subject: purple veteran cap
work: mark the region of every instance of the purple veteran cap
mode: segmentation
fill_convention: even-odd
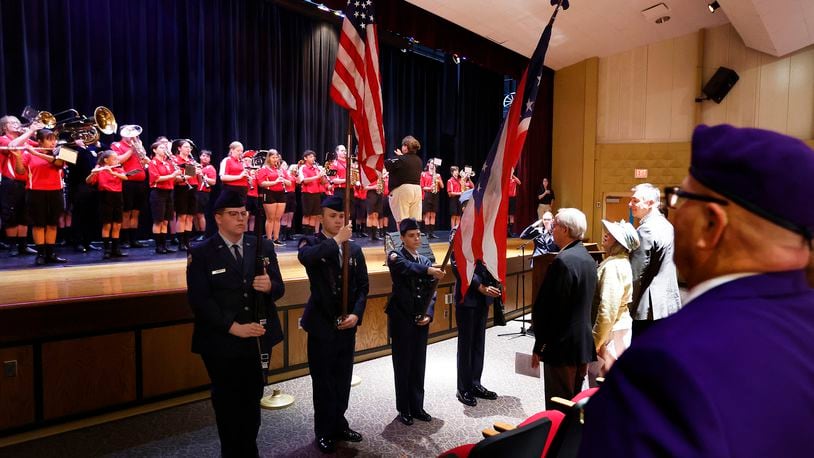
[[[712,127],[701,125],[695,129],[692,140],[692,154],[689,172],[692,177],[705,186],[752,212],[781,226],[810,238],[814,230],[814,208],[809,201],[814,193],[814,151],[799,139],[770,131],[752,128],[737,128],[730,125],[720,125]]]

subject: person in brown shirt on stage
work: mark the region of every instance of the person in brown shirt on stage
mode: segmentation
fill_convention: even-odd
[[[412,136],[407,136],[402,141],[401,149],[395,150],[396,157],[385,161],[385,168],[389,171],[390,201],[390,207],[397,224],[404,218],[412,218],[420,221],[422,217],[422,198],[420,180],[423,167],[422,160],[417,154],[421,147],[420,143]]]

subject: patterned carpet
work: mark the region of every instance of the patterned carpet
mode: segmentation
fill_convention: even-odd
[[[352,389],[347,417],[352,428],[364,435],[364,442],[353,444],[341,443],[336,456],[347,457],[431,457],[460,444],[477,442],[481,438],[480,431],[496,420],[515,424],[544,408],[542,380],[515,374],[515,352],[529,353],[534,338],[521,336],[498,337],[498,334],[519,331],[520,322],[512,322],[505,327],[487,329],[486,360],[482,384],[500,394],[496,401],[479,400],[477,407],[462,406],[455,398],[455,359],[457,338],[437,343],[428,348],[426,380],[425,409],[435,418],[429,424],[417,421],[412,427],[404,426],[396,420],[392,362],[389,356],[357,364],[353,372],[362,378],[362,383]],[[182,406],[1,449],[0,455],[12,457],[85,457],[109,456],[134,457],[206,457],[219,455],[219,446],[212,408],[208,400]],[[295,396],[295,405],[283,410],[262,412],[262,425],[258,439],[260,454],[265,457],[293,457],[324,456],[313,446],[313,412],[310,378],[306,376],[281,383],[275,387]]]

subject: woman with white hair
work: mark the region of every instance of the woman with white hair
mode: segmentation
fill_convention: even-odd
[[[612,365],[625,349],[629,347],[631,340],[632,319],[628,308],[632,300],[632,271],[629,257],[631,252],[637,249],[640,243],[637,232],[631,224],[625,221],[613,222],[602,220],[605,230],[601,244],[608,255],[598,267],[598,280],[592,314],[594,318],[593,335],[598,359],[589,366],[589,381],[595,386],[594,378],[607,373]]]

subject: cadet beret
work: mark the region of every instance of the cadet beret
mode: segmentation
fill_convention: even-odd
[[[472,197],[473,189],[468,189],[460,194],[459,198],[459,202],[462,204],[468,201]]]
[[[343,212],[344,210],[343,200],[337,196],[329,196],[324,199],[321,204],[321,208],[329,208],[339,212]]]
[[[399,231],[402,236],[407,232],[411,230],[419,230],[420,226],[416,220],[412,218],[406,218],[401,220],[399,224]]]
[[[810,196],[814,194],[814,151],[799,139],[766,130],[751,128],[737,128],[730,125],[707,126],[701,125],[695,129],[692,140],[692,154],[689,172],[692,177],[705,186],[744,208],[776,224],[798,233],[810,240],[814,227],[814,207],[810,203]]]
[[[214,205],[214,209],[215,211],[226,208],[237,208],[245,206],[246,199],[241,193],[230,190],[223,190],[218,197]]]

